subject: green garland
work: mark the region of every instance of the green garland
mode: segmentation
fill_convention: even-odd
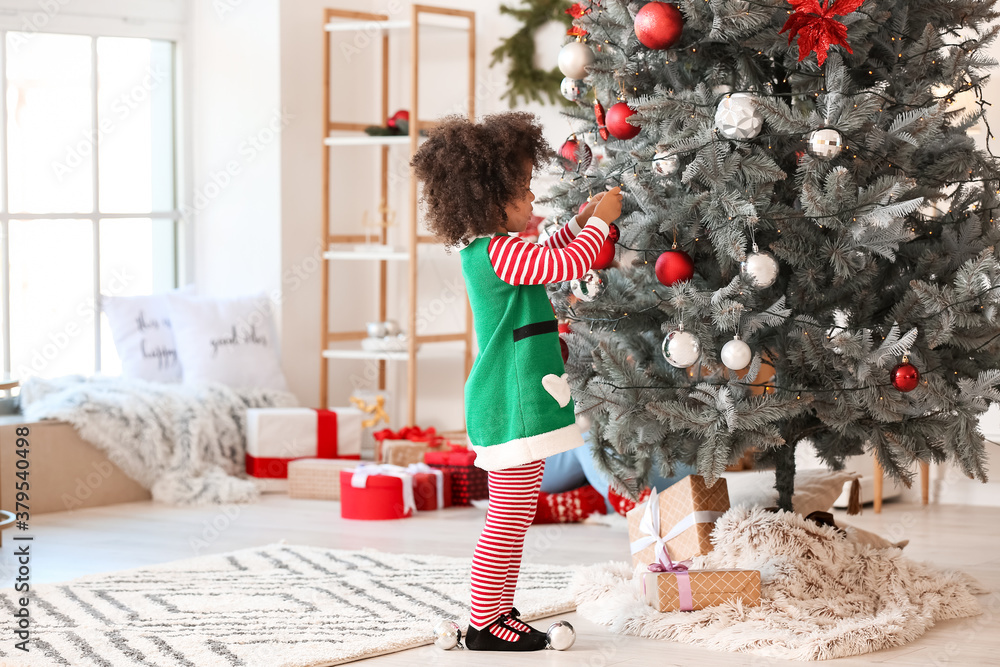
[[[534,32],[550,21],[562,22],[568,29],[572,24],[573,18],[564,12],[573,4],[565,0],[523,0],[526,8],[516,8],[506,5],[500,5],[500,14],[509,14],[523,23],[520,29],[504,41],[493,52],[492,66],[509,58],[511,62],[508,78],[508,89],[502,96],[513,108],[520,97],[526,102],[534,101],[544,104],[546,95],[549,103],[571,104],[560,94],[560,85],[563,75],[557,67],[548,72],[534,67],[535,41]]]

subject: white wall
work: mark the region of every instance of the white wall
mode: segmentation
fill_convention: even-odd
[[[182,206],[193,253],[188,279],[195,282],[200,293],[223,296],[246,294],[263,290],[280,300],[281,249],[281,132],[288,119],[282,112],[279,75],[278,0],[221,0],[217,2],[192,2],[191,35],[186,52],[185,72],[191,82],[192,95],[189,124],[193,167]]]

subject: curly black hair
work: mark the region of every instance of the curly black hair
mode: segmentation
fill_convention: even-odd
[[[542,129],[535,116],[526,112],[508,112],[485,116],[479,124],[459,116],[446,116],[431,131],[410,162],[416,177],[425,184],[421,201],[427,205],[428,228],[449,247],[468,244],[475,237],[491,234],[507,222],[506,207],[520,194],[524,184],[524,164],[530,160],[534,168],[544,165],[553,157],[553,151],[542,135]]]

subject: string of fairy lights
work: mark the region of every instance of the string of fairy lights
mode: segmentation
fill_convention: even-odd
[[[591,195],[596,184],[602,187],[609,181],[618,181],[622,190],[626,189],[624,174],[631,170],[634,176],[638,176],[638,168],[648,163],[653,167],[657,160],[668,159],[675,156],[679,158],[698,153],[716,143],[746,143],[752,145],[763,145],[766,140],[771,151],[775,142],[787,139],[802,139],[803,132],[756,134],[746,138],[728,136],[724,139],[719,137],[719,128],[715,127],[709,142],[655,156],[650,160],[636,159],[619,164],[617,169],[606,173],[586,174],[587,166],[581,160],[577,160],[574,173],[564,169],[561,181],[568,179],[574,183],[583,179]],[[956,87],[952,86],[948,90],[939,95],[932,90],[927,98],[920,102],[902,102],[875,90],[864,90],[850,96],[855,99],[861,95],[871,95],[879,98],[882,104],[878,111],[881,115],[887,106],[903,110],[927,108],[929,104],[943,101],[951,104],[957,95],[974,90],[979,109],[976,115],[985,128],[987,137],[986,146],[988,154],[995,159],[990,143],[995,139],[984,111],[989,104],[983,97],[983,92],[980,84],[967,81]],[[796,393],[796,400],[801,400],[803,394],[811,395],[834,393],[833,400],[839,401],[844,392],[869,392],[896,385],[892,383],[866,384],[858,387],[806,388],[787,387],[772,383],[736,382],[731,378],[725,382],[708,382],[707,384],[721,386],[735,384],[762,389],[766,392],[780,391]],[[771,215],[768,208],[752,218],[747,226],[752,236],[760,217],[772,222],[792,220],[800,221],[826,219],[841,219],[849,215],[856,221],[860,211],[870,212],[872,205],[859,205],[831,213],[816,215]],[[891,156],[870,150],[853,134],[845,133],[840,147],[850,153],[852,161],[860,159],[869,162],[884,162],[887,169],[896,169],[906,175],[906,170],[899,164],[893,165]],[[668,299],[664,299],[654,287],[652,291],[658,302],[645,308],[634,310],[615,317],[593,318],[581,317],[577,315],[574,308],[570,306],[568,320],[589,323],[591,333],[597,323],[609,323],[613,333],[624,319],[653,310],[659,310]],[[599,28],[604,34],[603,43],[624,51],[623,47],[611,38],[601,20],[603,9],[599,2],[587,2],[589,7],[577,20],[582,28]],[[973,178],[974,170],[969,170],[969,178],[944,181],[923,179],[923,186],[942,188],[977,183],[981,183],[984,188],[996,189],[996,194],[1000,196],[1000,177],[989,177]],[[825,86],[820,91],[790,92],[776,92],[767,84],[768,92],[756,90],[728,90],[725,97],[740,94],[748,94],[760,98],[801,98],[811,95],[817,99],[821,93],[846,95],[842,93],[827,92]],[[907,59],[894,63],[895,67],[906,66],[909,62],[938,52],[942,49],[958,48],[970,53],[979,42],[970,39],[958,44],[944,44],[922,52],[909,54]],[[986,294],[1000,288],[998,286],[987,289],[973,297],[948,304],[934,314],[913,318],[914,322],[929,320],[942,315],[945,311],[970,301],[980,300]],[[712,116],[702,112],[702,108],[717,107],[718,103],[700,103],[695,100],[672,100],[688,107],[693,119],[701,115],[703,121]],[[691,389],[692,383],[680,385],[618,386],[602,380],[602,384],[609,384],[617,390],[630,389]],[[966,210],[964,216],[945,220],[944,215],[927,217],[918,222],[931,222],[935,225],[958,224],[968,219],[970,212]],[[869,13],[858,11],[891,35],[890,41],[895,42],[910,38],[906,35],[876,20]],[[783,83],[787,83],[789,77],[812,77],[825,79],[825,73],[805,71],[798,68],[786,74]],[[1000,209],[1000,205],[979,208],[973,203],[971,210],[980,215],[986,214],[990,215],[990,222],[994,222],[995,211]],[[620,71],[614,71],[613,76],[621,91],[617,95],[620,101],[625,101],[625,78]],[[763,311],[771,317],[783,319],[782,324],[771,326],[785,326],[796,323],[796,316]],[[633,248],[620,244],[625,249],[642,253],[645,265],[649,263],[646,253],[662,252],[662,248]],[[779,5],[746,0],[747,4],[771,10],[781,9]],[[1000,337],[999,333],[975,348],[964,353],[972,354],[990,345]],[[937,373],[945,364],[941,364],[922,373],[922,384],[927,385],[926,375]],[[581,132],[573,132],[574,136],[578,134],[593,134],[602,128],[599,122]],[[697,360],[689,366],[697,369],[700,377],[703,363],[700,353]],[[741,312],[737,319],[742,320],[742,312],[755,312],[740,303]],[[750,203],[754,197],[748,189],[742,192]],[[687,369],[689,378],[695,377],[695,370]],[[804,325],[816,326],[815,322],[799,322]],[[697,53],[697,46],[691,46],[691,53]],[[668,58],[663,63],[669,67],[672,61]],[[942,198],[952,197],[950,193],[942,194]],[[899,50],[898,58],[903,59],[903,51]],[[700,379],[696,384],[705,384],[705,379]],[[674,246],[676,249],[676,228],[674,233]],[[637,92],[639,87],[632,85],[633,92]],[[927,236],[933,235],[933,230],[928,229]],[[914,225],[910,233],[916,233],[917,229]],[[803,330],[802,334],[807,337],[810,332]],[[875,76],[874,69],[869,71],[869,75]],[[931,64],[937,64],[937,58],[931,60]],[[632,75],[639,76],[641,72],[637,70]],[[597,50],[601,51],[601,44],[597,43]],[[584,41],[595,41],[585,37]],[[700,241],[697,235],[693,241]],[[763,55],[763,51],[758,51],[758,55]],[[917,121],[925,121],[922,116]],[[981,311],[985,305],[979,304]],[[958,371],[953,371],[953,375],[958,375]],[[595,88],[594,93],[595,101],[597,96]],[[650,69],[648,62],[645,70]],[[657,231],[662,236],[665,232]],[[827,335],[828,341],[833,336]],[[859,108],[855,102],[854,109]],[[753,247],[756,253],[756,242]],[[824,226],[816,222],[820,228]],[[842,152],[838,150],[835,156]]]

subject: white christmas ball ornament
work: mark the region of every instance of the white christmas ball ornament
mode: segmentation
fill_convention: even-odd
[[[581,301],[588,302],[592,301],[599,295],[603,288],[603,282],[599,275],[592,269],[579,279],[572,280],[570,284],[571,291],[575,297]]]
[[[585,82],[581,80],[568,77],[562,79],[560,89],[563,97],[570,101],[576,102],[585,95],[589,88]]]
[[[722,135],[729,139],[737,139],[746,140],[757,136],[762,129],[763,119],[756,107],[753,96],[743,93],[735,93],[722,99],[718,106],[715,118],[716,127]]]
[[[832,128],[824,128],[811,132],[808,138],[808,150],[811,155],[823,160],[829,160],[834,158],[841,152],[843,145],[843,140],[841,134],[836,130]]]
[[[748,255],[745,261],[741,263],[741,275],[750,283],[756,287],[761,289],[769,287],[776,281],[779,271],[779,265],[775,257],[770,252],[758,252],[755,246],[754,252]]]
[[[548,645],[553,649],[561,651],[569,649],[575,642],[576,637],[574,628],[569,622],[563,621],[557,621],[550,626],[547,632],[547,637]]]
[[[676,330],[666,335],[661,346],[662,353],[667,362],[678,368],[687,368],[694,364],[700,356],[700,344],[697,338],[692,334],[683,330]]]
[[[727,342],[720,351],[720,357],[723,364],[728,368],[734,370],[740,370],[746,367],[750,362],[752,358],[752,352],[748,345],[737,336],[732,340]]]
[[[578,41],[573,41],[563,46],[558,57],[558,67],[565,77],[573,79],[583,79],[588,73],[586,68],[594,62],[595,56],[590,47],[583,43]]]
[[[676,173],[680,167],[679,156],[669,154],[665,151],[656,153],[653,158],[652,164],[654,172],[662,176],[670,176]]]

